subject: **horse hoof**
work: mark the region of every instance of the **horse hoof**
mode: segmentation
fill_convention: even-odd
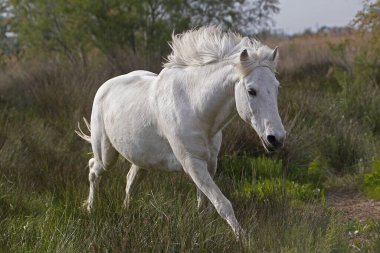
[[[85,210],[90,213],[92,208],[92,204],[91,206],[89,202],[88,201],[88,200],[84,200],[81,206],[81,208]]]
[[[247,237],[247,233],[241,228],[240,228],[234,233],[235,235],[235,237],[238,242],[244,243],[246,241]]]

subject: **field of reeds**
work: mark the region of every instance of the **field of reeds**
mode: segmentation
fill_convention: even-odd
[[[73,133],[83,116],[89,118],[93,97],[98,87],[106,80],[121,73],[105,59],[94,55],[87,66],[74,65],[58,59],[32,59],[13,63],[3,68],[0,74],[0,252],[380,252],[380,215],[363,220],[350,219],[329,203],[329,195],[338,189],[349,189],[361,193],[364,198],[380,199],[380,84],[379,65],[370,63],[371,55],[365,50],[368,38],[364,35],[353,32],[337,34],[312,34],[292,38],[274,37],[264,40],[271,46],[279,45],[280,57],[278,78],[281,82],[279,101],[280,113],[288,133],[285,148],[274,154],[266,154],[253,130],[238,119],[224,131],[224,138],[216,180],[221,189],[233,204],[238,219],[246,232],[244,243],[236,241],[228,225],[210,208],[202,212],[197,211],[195,186],[188,177],[179,173],[155,172],[148,175],[139,188],[128,210],[121,208],[129,163],[120,158],[115,167],[106,172],[102,178],[93,213],[89,214],[80,207],[88,192],[88,173],[87,162],[91,155],[90,146]],[[125,55],[124,66],[126,72],[144,67],[137,55]],[[159,61],[152,71],[160,72]]]

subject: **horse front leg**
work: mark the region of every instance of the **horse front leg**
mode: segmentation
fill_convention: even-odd
[[[215,175],[217,170],[218,157],[218,153],[219,153],[222,141],[222,132],[220,131],[212,138],[210,144],[209,143],[210,150],[209,148],[210,153],[209,160],[208,158],[207,168],[212,178],[214,178]],[[198,210],[201,211],[207,207],[208,207],[209,202],[206,197],[201,190],[197,187],[197,194]]]
[[[204,193],[197,187],[197,204],[198,211],[202,211],[208,207],[210,202],[208,200]],[[214,178],[217,168],[217,156],[215,156],[211,158],[207,164],[207,167],[211,178]]]
[[[231,203],[223,194],[213,180],[207,168],[207,162],[200,159],[194,158],[188,158],[184,161],[186,173],[190,176],[196,185],[198,189],[202,191],[207,197],[216,209],[220,216],[227,221],[227,222],[231,227],[235,235],[239,238],[241,232],[241,228],[235,216],[233,208]]]

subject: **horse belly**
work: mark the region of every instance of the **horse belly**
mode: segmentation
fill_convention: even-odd
[[[165,138],[159,135],[157,126],[154,121],[155,117],[147,102],[147,94],[153,78],[148,77],[137,79],[136,78],[129,80],[131,74],[124,77],[124,82],[116,83],[105,92],[102,98],[102,116],[105,134],[115,149],[124,157],[132,163],[140,167],[148,169],[161,169],[173,171],[177,171],[182,170],[182,166],[178,161],[173,153],[169,143]]]
[[[132,163],[142,168],[149,169],[156,169],[172,171],[181,171],[183,168],[175,156],[167,140],[166,140],[158,135],[153,131],[148,131],[150,130],[145,128],[134,131],[128,131],[127,128],[121,138],[111,138],[113,144],[116,150],[125,158]]]

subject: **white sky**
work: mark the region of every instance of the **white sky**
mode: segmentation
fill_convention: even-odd
[[[292,34],[302,32],[308,28],[315,30],[323,26],[333,27],[334,26],[340,27],[348,25],[358,11],[362,9],[363,4],[361,0],[280,0],[280,13],[273,16],[275,23],[275,28],[288,34]]]

